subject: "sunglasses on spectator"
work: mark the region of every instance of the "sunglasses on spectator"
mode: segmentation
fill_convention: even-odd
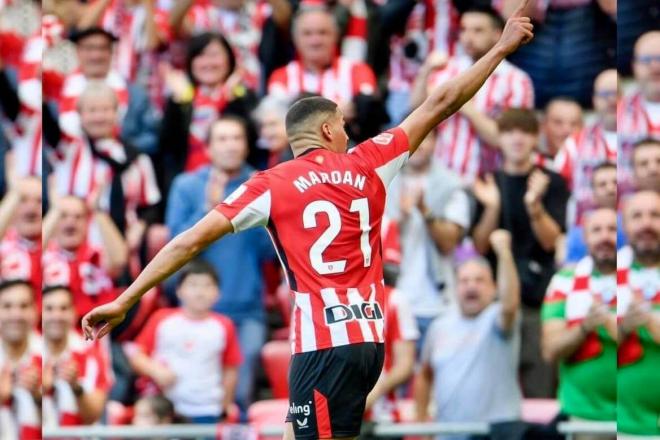
[[[650,64],[655,61],[656,62],[660,63],[660,55],[642,55],[636,57],[636,62],[643,64]]]

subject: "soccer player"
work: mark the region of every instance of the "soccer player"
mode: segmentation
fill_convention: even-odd
[[[295,159],[256,174],[195,225],[177,236],[161,250],[127,290],[115,300],[92,311],[82,319],[86,338],[102,337],[123,320],[128,310],[148,290],[169,276],[211,243],[227,234],[258,226],[266,226],[278,250],[295,301],[292,346],[294,354],[290,366],[290,405],[285,439],[308,439],[353,438],[359,434],[367,395],[379,377],[383,362],[383,294],[380,228],[387,188],[391,180],[430,131],[457,110],[474,95],[503,59],[533,37],[531,19],[522,16],[525,0],[507,24],[498,43],[468,70],[435,89],[423,103],[398,126],[362,143],[348,154],[343,115],[334,102],[318,97],[303,99],[293,105],[286,116],[287,133]]]

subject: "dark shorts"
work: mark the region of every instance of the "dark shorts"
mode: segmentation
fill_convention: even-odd
[[[361,343],[293,355],[289,371],[289,409],[286,421],[292,423],[296,440],[305,439],[320,439],[354,437],[359,436],[367,396],[377,382],[382,369],[384,358],[384,344]]]

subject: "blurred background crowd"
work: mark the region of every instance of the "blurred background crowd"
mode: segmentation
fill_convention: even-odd
[[[301,96],[320,95],[336,101],[344,113],[352,146],[398,124],[433,88],[468,68],[494,45],[517,0],[43,0],[0,0],[0,337],[0,439],[38,439],[41,425],[213,423],[223,420],[257,424],[276,407],[274,423],[284,422],[291,305],[280,265],[265,229],[250,230],[214,243],[174,277],[148,293],[110,337],[94,343],[82,340],[78,321],[88,310],[117,296],[168,240],[194,224],[255,172],[292,159],[283,120],[289,105]],[[660,4],[652,0],[609,0],[531,0],[527,14],[534,19],[536,38],[500,65],[476,96],[430,135],[390,187],[382,236],[388,300],[386,369],[367,402],[369,421],[486,421],[507,438],[554,438],[553,423],[567,419],[613,421],[627,434],[660,436],[660,97]],[[550,424],[520,424],[522,419]]]

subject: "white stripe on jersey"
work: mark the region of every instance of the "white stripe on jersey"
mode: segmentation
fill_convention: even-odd
[[[363,342],[374,342],[374,336],[367,320],[365,319],[357,319],[358,324],[359,323],[362,335]],[[358,289],[350,288],[347,291],[347,297],[349,304],[354,304],[361,305],[364,301]]]
[[[385,317],[384,315],[383,319],[375,320],[376,333],[378,340],[377,342],[384,342],[384,335]],[[376,286],[373,284],[371,284],[370,289],[369,303],[376,303]],[[386,310],[382,310],[383,315],[386,314]]]
[[[408,159],[409,155],[409,152],[405,152],[393,159],[391,161],[380,167],[375,169],[376,173],[382,181],[385,188],[386,192],[392,180],[396,176],[403,165]]]
[[[271,191],[269,190],[262,194],[249,204],[234,217],[231,221],[235,232],[237,232],[257,226],[265,226],[270,215],[271,203]]]
[[[349,343],[348,331],[346,325],[346,321],[341,321],[327,326],[330,331],[332,345],[335,346],[348,345]],[[334,288],[326,288],[320,290],[325,307],[330,307],[341,304]]]
[[[295,292],[295,301],[296,307],[301,309],[300,317],[301,319],[300,326],[301,348],[303,352],[309,351],[313,351],[317,349],[316,344],[315,328],[313,320],[312,309],[310,294]]]

